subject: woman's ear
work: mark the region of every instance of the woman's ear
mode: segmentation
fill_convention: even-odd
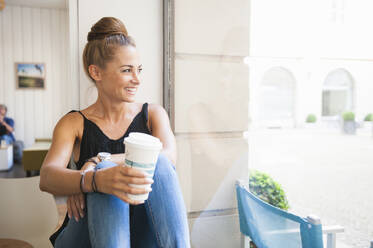
[[[93,79],[96,81],[100,81],[101,79],[101,73],[100,68],[96,65],[89,65],[88,70],[91,77]]]

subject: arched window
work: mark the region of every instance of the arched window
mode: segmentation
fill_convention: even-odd
[[[349,72],[343,69],[336,69],[328,74],[326,78],[323,86],[322,103],[322,115],[326,117],[339,116],[345,111],[353,111],[353,81],[351,76]]]
[[[281,67],[275,67],[268,70],[264,75],[260,87],[259,116],[260,120],[268,125],[292,126],[294,125],[295,99],[295,81],[292,73],[285,69]]]

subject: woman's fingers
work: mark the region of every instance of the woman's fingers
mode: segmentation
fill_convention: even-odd
[[[115,194],[115,192],[122,192],[132,194],[145,194],[151,192],[152,190],[149,183],[149,187],[133,187],[124,182],[118,182],[114,185],[113,186],[113,193],[110,194]]]
[[[72,214],[72,210],[70,205],[71,203],[70,204],[71,200],[71,197],[68,197],[67,200],[67,210],[68,216],[71,220]]]
[[[127,193],[126,193],[122,191],[116,191],[114,195],[115,195],[120,199],[123,201],[132,205],[138,205],[144,203],[144,201],[139,201],[133,200],[128,197]]]
[[[129,167],[127,166],[119,166],[121,174],[125,176],[135,177],[144,178],[148,176],[146,173],[138,169]]]
[[[120,188],[123,192],[136,195],[137,194],[145,194],[151,192],[152,190],[150,186],[145,188],[130,187],[132,186],[124,184],[122,184],[124,185]]]
[[[125,198],[127,193],[136,195],[149,193],[151,190],[150,186],[154,181],[150,178],[147,178],[148,174],[142,171],[137,169],[124,166],[116,166],[109,168],[101,169],[97,171],[95,179],[96,179],[96,184],[100,192],[110,194],[121,196],[125,193]],[[133,187],[128,184],[138,185],[142,185],[144,187]],[[139,204],[139,203],[131,201],[131,204]],[[129,198],[126,198],[125,201],[129,200]],[[144,185],[149,185],[148,188]]]
[[[85,206],[85,202],[84,193],[83,195],[82,193],[78,195],[79,197],[81,209],[84,210]]]
[[[67,201],[68,206],[70,209],[70,214],[69,218],[74,217],[77,222],[79,221],[79,212],[76,206],[75,201],[73,197],[74,196],[69,196],[68,199],[68,203]]]
[[[79,219],[84,217],[84,209],[85,205],[84,200],[84,195],[82,194],[75,194],[77,195],[72,195],[68,197],[67,202],[67,209],[69,218],[74,217],[77,222],[79,221]]]
[[[139,184],[137,185],[152,184],[154,182],[153,179],[149,178],[130,177],[128,176],[122,176],[117,180],[120,182],[130,184]]]
[[[73,196],[74,198],[75,205],[78,211],[80,217],[83,218],[84,216],[84,212],[82,204],[83,199],[81,197],[84,195],[82,194],[77,194]]]

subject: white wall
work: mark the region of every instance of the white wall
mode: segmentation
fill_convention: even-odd
[[[36,137],[52,137],[53,128],[60,117],[72,109],[77,109],[85,107],[95,99],[95,89],[86,77],[82,68],[81,54],[86,40],[86,36],[92,24],[104,16],[115,16],[123,20],[130,34],[135,38],[143,65],[143,85],[139,92],[138,97],[139,102],[152,102],[162,104],[163,42],[162,25],[162,1],[104,1],[93,1],[83,0],[79,1],[69,0],[70,13],[65,9],[56,9],[7,5],[5,9],[0,12],[0,103],[4,103],[9,107],[8,116],[14,118],[16,123],[15,130],[16,138],[25,142],[26,146],[31,145]],[[42,62],[46,64],[46,88],[42,90],[16,90],[15,62]],[[69,26],[76,32],[69,35]],[[69,54],[74,56],[70,61]],[[142,8],[146,4],[147,8]]]
[[[51,137],[54,125],[61,116],[70,110],[77,107],[77,99],[74,99],[70,93],[77,89],[68,78],[68,29],[67,10],[58,9],[34,8],[7,5],[5,9],[0,12],[0,103],[5,103],[8,107],[8,116],[15,118],[15,128],[16,138],[25,142],[26,146],[30,145],[34,142],[34,138],[43,137]],[[46,69],[46,74],[45,89],[32,90],[16,89],[15,66],[14,62],[41,62],[45,63]]]
[[[83,69],[81,56],[85,45],[87,41],[87,35],[90,30],[91,26],[101,18],[107,16],[112,16],[118,18],[124,22],[130,36],[134,38],[138,49],[143,66],[142,79],[142,85],[138,91],[137,102],[148,102],[162,104],[163,85],[162,81],[163,75],[163,31],[162,1],[158,1],[138,0],[139,1],[108,0],[104,1],[100,0],[78,0],[78,28],[80,75],[80,107],[84,108],[91,104],[95,101],[97,93],[96,89],[86,75]]]

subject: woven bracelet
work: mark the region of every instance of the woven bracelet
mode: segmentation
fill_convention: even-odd
[[[80,189],[82,194],[83,193],[84,195],[85,191],[84,193],[83,188],[84,178],[85,174],[83,174],[85,173],[81,174],[80,185]]]
[[[97,190],[97,186],[95,181],[95,177],[97,170],[94,170],[92,180],[92,188],[93,192],[99,192]]]
[[[91,162],[95,164],[96,166],[97,164],[96,160],[92,159],[94,158],[88,158],[90,159],[85,160],[85,162]]]

